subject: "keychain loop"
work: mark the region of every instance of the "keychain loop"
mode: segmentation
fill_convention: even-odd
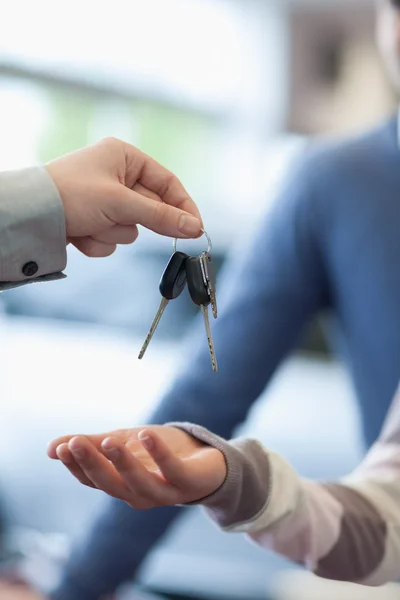
[[[211,254],[212,248],[212,244],[211,239],[207,233],[204,229],[201,229],[202,234],[203,233],[207,240],[208,245],[207,252],[209,254]],[[177,239],[176,237],[173,241],[173,251],[176,252],[177,250]]]

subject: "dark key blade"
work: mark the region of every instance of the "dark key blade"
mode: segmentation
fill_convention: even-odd
[[[159,285],[159,290],[162,297],[168,300],[176,299],[181,294],[185,287],[186,283],[186,260],[189,258],[187,254],[182,252],[176,251],[171,257],[162,275]]]
[[[186,276],[189,293],[193,302],[198,306],[208,306],[210,303],[210,298],[205,281],[204,280],[200,257],[191,257],[186,260],[186,264],[185,268],[186,272]]]

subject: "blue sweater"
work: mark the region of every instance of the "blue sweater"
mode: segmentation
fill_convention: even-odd
[[[225,437],[229,437],[267,385],[279,364],[295,346],[309,320],[322,310],[329,309],[333,311],[340,325],[346,345],[346,357],[357,391],[366,443],[371,444],[377,436],[400,377],[400,151],[398,147],[396,120],[392,120],[364,136],[345,142],[323,145],[310,149],[292,171],[277,201],[260,226],[250,250],[239,262],[227,266],[221,288],[225,301],[213,330],[219,363],[219,374],[211,377],[209,357],[202,324],[196,338],[199,342],[194,356],[153,415],[153,422],[186,421],[198,423]],[[170,525],[181,509],[174,507],[144,513],[135,511],[122,502],[111,500],[103,515],[94,524],[84,544],[74,552],[65,570],[62,583],[53,596],[53,600],[98,600],[132,577],[148,551]]]

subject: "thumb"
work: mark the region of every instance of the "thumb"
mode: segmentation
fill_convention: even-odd
[[[137,437],[157,465],[160,471],[167,481],[173,485],[184,490],[190,485],[190,479],[184,462],[172,452],[166,443],[155,432],[143,429]]]
[[[117,201],[113,203],[112,214],[107,215],[116,223],[124,225],[139,224],[155,232],[166,236],[182,238],[195,238],[200,235],[202,226],[200,220],[196,217],[180,209],[165,203],[159,200],[147,197],[137,192],[124,187],[120,186],[118,192],[118,196]]]

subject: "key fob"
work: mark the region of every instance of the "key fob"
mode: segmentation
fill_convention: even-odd
[[[159,285],[159,289],[161,296],[168,300],[176,299],[182,292],[186,284],[186,271],[185,264],[187,259],[189,258],[187,254],[182,252],[176,251],[171,257],[161,277]]]
[[[199,306],[208,306],[210,302],[210,298],[204,280],[200,259],[199,257],[189,257],[186,262],[186,275],[189,293],[193,302]]]

